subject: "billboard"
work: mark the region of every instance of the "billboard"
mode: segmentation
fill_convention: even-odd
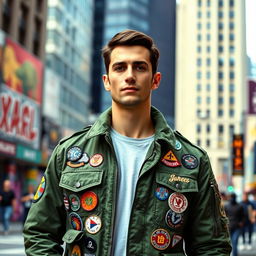
[[[250,80],[248,82],[248,113],[251,114],[256,114],[256,81]]]
[[[233,166],[233,175],[244,175],[244,142],[243,135],[241,134],[234,135],[236,134],[233,135],[233,141],[232,145],[233,149],[233,160],[232,158]]]
[[[28,52],[16,43],[6,37],[5,41],[5,45],[3,49],[2,74],[3,83],[13,90],[28,97],[33,100],[40,104],[41,104],[42,100],[42,96],[43,68],[42,62]]]

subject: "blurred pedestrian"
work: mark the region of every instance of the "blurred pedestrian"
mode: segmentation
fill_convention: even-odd
[[[252,247],[251,243],[252,243],[253,224],[253,203],[249,200],[248,195],[248,193],[244,192],[241,204],[243,207],[245,216],[245,220],[244,225],[242,229],[243,244],[243,248],[249,249],[249,251]],[[249,239],[246,239],[247,238]]]
[[[27,190],[27,192],[23,194],[22,199],[21,197],[21,201],[23,204],[23,224],[25,223],[28,213],[33,201],[34,193],[35,192],[34,185],[30,184],[29,183]]]
[[[231,237],[232,247],[232,255],[234,256],[238,256],[238,248],[237,250],[238,244],[238,240],[241,233],[241,230],[243,226],[244,222],[244,213],[243,206],[237,202],[235,192],[230,195],[229,203],[225,205],[225,210],[229,220],[229,229]]]
[[[3,188],[1,192],[0,190],[0,210],[1,220],[3,224],[4,231],[4,235],[7,235],[9,231],[10,220],[13,212],[14,209],[15,211],[16,206],[16,202],[15,195],[12,189],[11,188],[11,184],[10,180],[5,180],[3,183]]]

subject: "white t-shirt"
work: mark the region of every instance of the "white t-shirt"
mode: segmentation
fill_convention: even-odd
[[[111,136],[118,164],[118,180],[117,201],[114,231],[113,249],[112,254],[114,256],[126,256],[127,236],[128,234],[129,222],[135,191],[137,182],[140,170],[144,161],[150,146],[154,139],[154,135],[146,138],[138,139],[127,137],[120,134],[112,129],[110,134]]]

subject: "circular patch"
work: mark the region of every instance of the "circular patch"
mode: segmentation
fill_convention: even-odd
[[[70,161],[74,161],[72,162],[79,160],[82,156],[82,150],[77,146],[73,146],[75,147],[72,147],[68,150],[67,155],[67,159]]]
[[[96,215],[91,215],[93,216],[88,217],[85,222],[85,228],[88,233],[92,234],[96,234],[101,228],[102,224],[101,219],[100,217]]]
[[[81,256],[82,254],[81,255],[81,250],[79,246],[78,245],[74,245],[71,252],[71,256]]]
[[[65,209],[68,211],[70,207],[68,198],[66,194],[64,194],[63,197]]]
[[[175,212],[177,213],[181,213],[185,211],[186,210],[188,205],[188,201],[186,197],[184,195],[180,193],[175,192],[171,194],[168,200],[169,207]]]
[[[69,215],[70,219],[70,222],[73,228],[74,229],[80,231],[84,230],[83,229],[83,225],[81,217],[76,213],[75,212],[71,212]]]
[[[174,212],[174,211],[170,209],[167,213],[165,218],[166,224],[170,227],[175,229],[176,228],[180,227],[183,222],[182,214]]]
[[[167,189],[163,187],[158,187],[155,192],[155,194],[156,198],[162,201],[166,200],[168,198],[169,194],[169,193],[168,189]]]
[[[46,186],[46,180],[45,176],[43,176],[39,185],[37,191],[34,196],[33,201],[33,202],[37,202],[42,196],[44,193]]]
[[[80,200],[78,196],[74,194],[71,194],[69,197],[71,207],[72,211],[78,211],[80,208]]]
[[[175,142],[175,148],[176,150],[180,150],[182,147],[181,143],[177,140]]]
[[[83,209],[87,211],[91,211],[95,209],[98,203],[98,199],[97,195],[93,192],[92,191],[88,191],[84,193],[81,197],[81,204]]]
[[[102,164],[103,160],[103,156],[100,154],[96,154],[92,156],[90,160],[90,164],[92,167],[96,167]]]
[[[96,240],[91,239],[93,238],[87,237],[85,239],[85,248],[91,253],[95,252],[97,249],[97,245],[95,241]]]
[[[82,156],[78,161],[80,163],[85,163],[85,164],[89,162],[90,159],[87,153],[83,153]]]
[[[188,169],[193,169],[197,167],[198,165],[198,160],[194,155],[190,154],[186,154],[184,155],[183,155],[181,159],[182,163],[184,166],[185,167]]]
[[[158,229],[154,231],[151,236],[151,244],[155,249],[159,250],[163,250],[167,249],[170,244],[170,236],[168,232],[166,230],[162,229]]]

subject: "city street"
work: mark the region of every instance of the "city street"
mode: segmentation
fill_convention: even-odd
[[[9,235],[5,236],[4,237],[2,232],[0,232],[0,256],[7,256],[11,255],[16,256],[25,256],[22,233],[21,232],[22,228],[21,224],[19,224],[15,223],[11,225],[11,229],[10,230]],[[244,248],[243,249],[241,237],[239,240],[239,256],[255,256],[256,254],[256,234],[254,234],[253,237],[252,245],[252,249]]]

